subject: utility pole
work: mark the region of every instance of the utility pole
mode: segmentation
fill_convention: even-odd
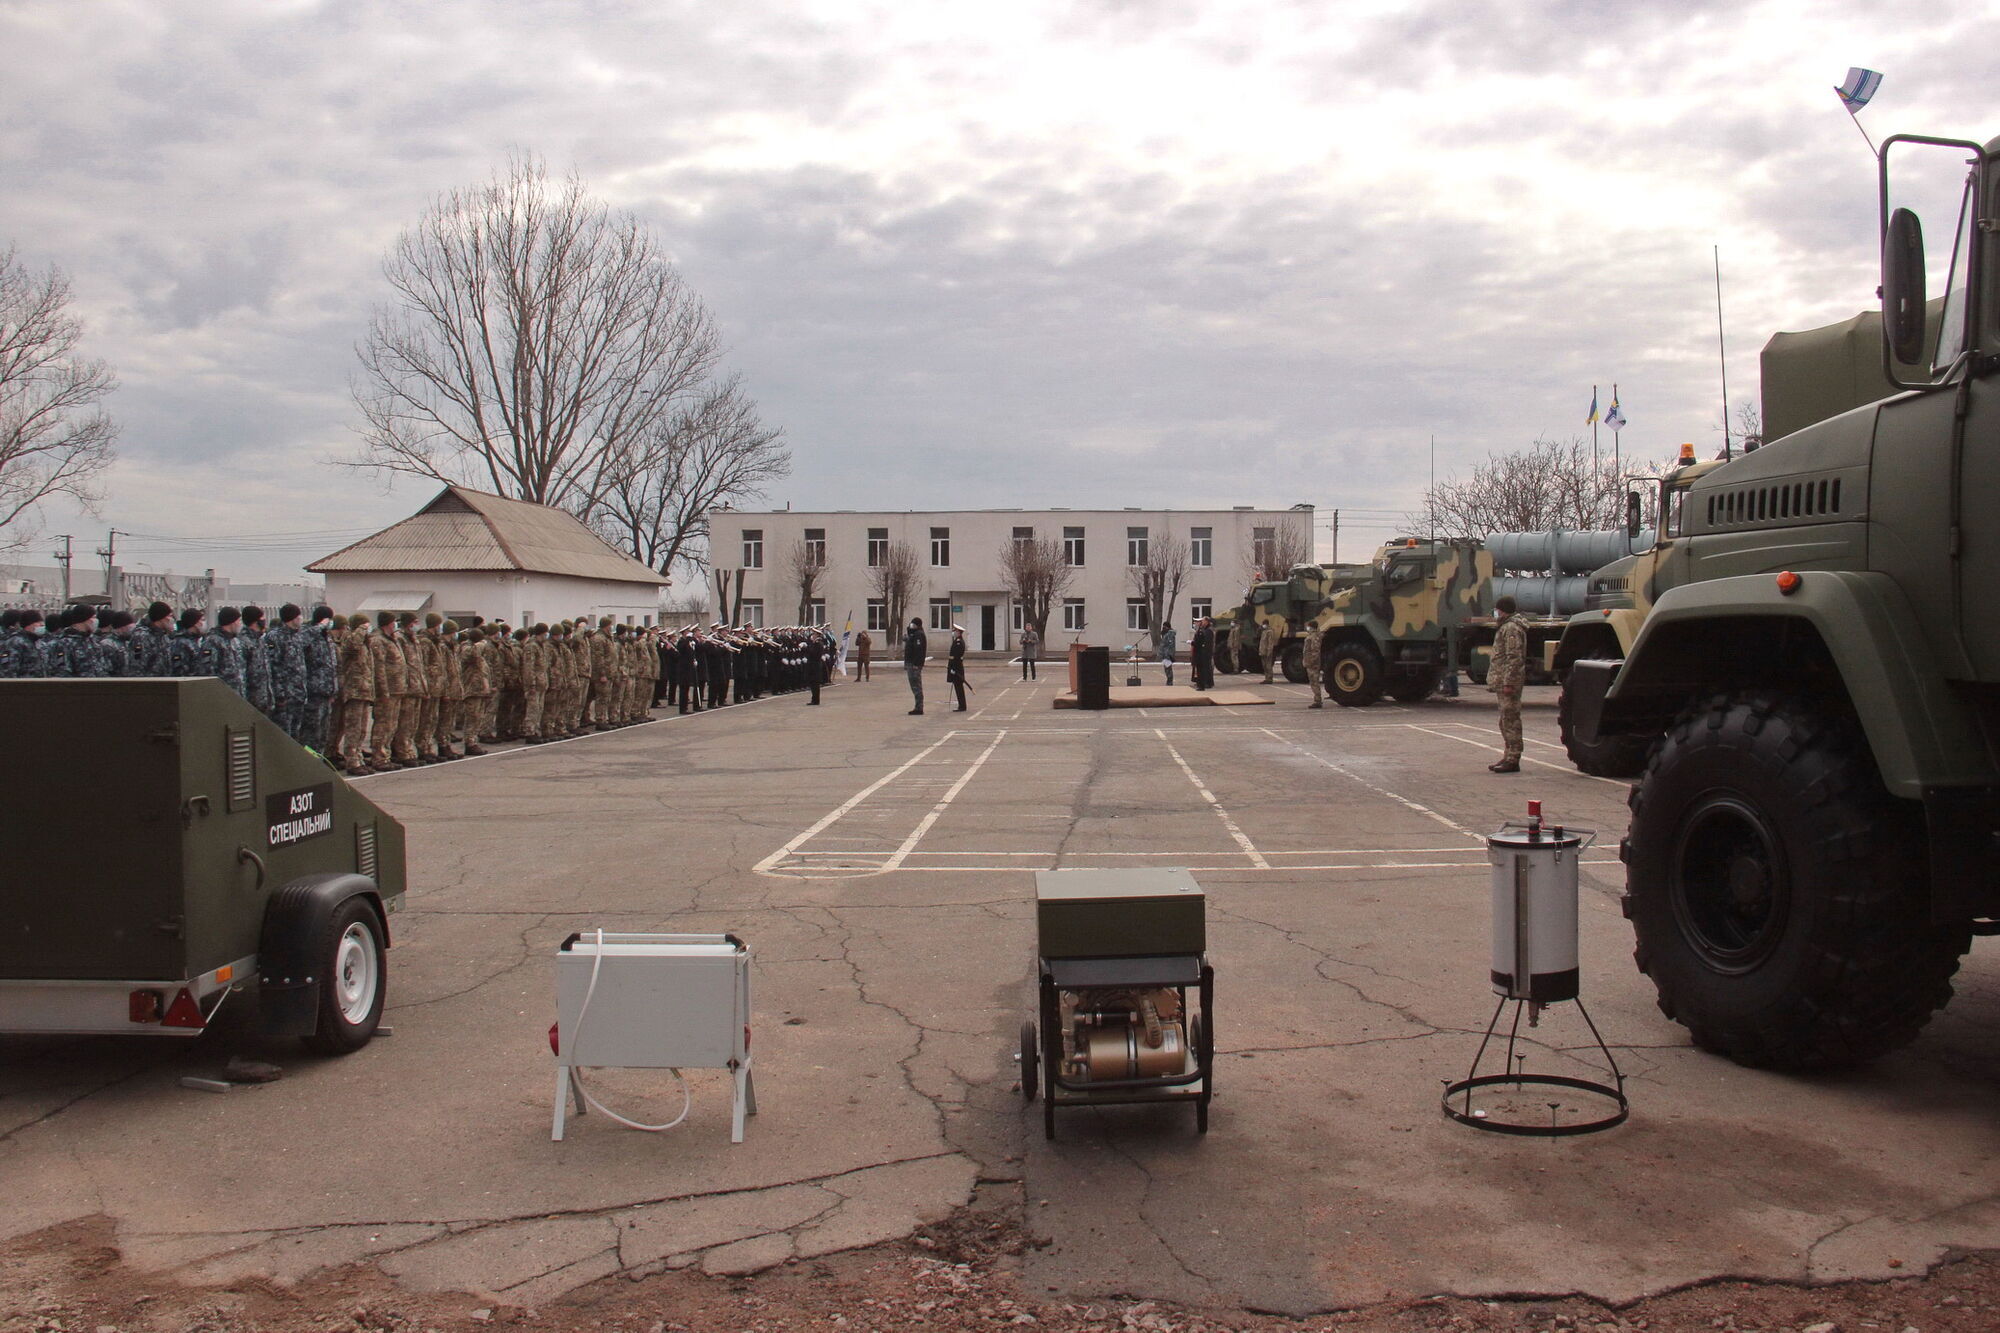
[[[106,547],[96,549],[95,553],[104,560],[104,577],[103,590],[109,602],[108,609],[115,611],[125,609],[122,593],[114,587],[114,571],[116,555],[115,543],[119,532],[114,528],[107,531]]]
[[[1339,518],[1339,511],[1336,507],[1332,512],[1330,563],[1338,564]]]
[[[56,539],[63,542],[63,550],[53,553],[53,558],[60,564],[62,571],[62,599],[67,605],[71,598],[71,564],[73,557],[73,537],[68,534],[59,534]]]

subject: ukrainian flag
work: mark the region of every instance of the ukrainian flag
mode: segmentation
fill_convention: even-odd
[[[1594,387],[1593,395],[1586,424],[1596,425],[1599,420],[1599,411],[1597,395]]]

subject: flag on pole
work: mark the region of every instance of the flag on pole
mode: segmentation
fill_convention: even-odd
[[[1586,424],[1596,425],[1599,421],[1599,412],[1597,392],[1594,386],[1592,398]]]
[[[851,608],[847,614],[839,643],[835,665],[835,670],[845,677],[847,673],[848,656],[852,635],[852,613]]]
[[[1604,415],[1604,424],[1615,432],[1620,431],[1627,422],[1620,408],[1617,394],[1614,387],[1614,395],[1612,403]]]
[[[1834,89],[1851,115],[1863,108],[1878,90],[1883,78],[1882,73],[1857,67],[1849,67],[1845,82]]]

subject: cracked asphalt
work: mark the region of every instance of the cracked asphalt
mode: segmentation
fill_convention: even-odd
[[[1299,1314],[1413,1295],[1587,1294],[1619,1302],[1720,1276],[1791,1281],[1910,1275],[1962,1248],[2000,1247],[2000,969],[1989,946],[1967,958],[1954,1003],[1914,1046],[1863,1072],[1809,1079],[1749,1071],[1698,1052],[1656,1010],[1617,907],[1624,787],[1576,774],[1555,745],[1553,697],[1530,690],[1526,773],[1488,775],[1496,740],[1490,696],[1355,711],[1306,709],[1303,688],[1250,685],[1277,706],[1052,712],[1053,679],[1022,687],[999,665],[975,666],[972,712],[909,717],[899,673],[832,689],[818,710],[791,696],[557,745],[367,780],[364,790],[408,825],[412,888],[390,958],[390,1037],[345,1060],[318,1060],[257,1036],[245,1005],[197,1042],[0,1040],[0,1241],[88,1215],[110,1218],[128,1263],[201,1281],[299,1278],[325,1266],[370,1259],[406,1285],[537,1304],[604,1277],[687,1267],[734,1274],[903,1236],[992,1191],[1016,1195],[1032,1236],[1023,1281],[1054,1296],[1161,1298],[1214,1307]],[[1219,1057],[1211,1134],[1199,1138],[1185,1107],[1063,1111],[1052,1143],[1016,1090],[1015,1035],[1032,1002],[1033,870],[1056,866],[1186,866],[1208,892]],[[1628,1076],[1631,1122],[1602,1135],[1542,1141],[1476,1133],[1439,1114],[1440,1086],[1466,1072],[1491,1012],[1484,835],[1533,797],[1564,823],[1600,831],[1582,871],[1583,998]],[[665,1135],[636,1134],[588,1115],[550,1142],[552,952],[567,933],[595,929],[738,932],[755,950],[755,1059],[761,1113],[734,1147],[721,1071],[693,1071],[689,1122]],[[1556,1006],[1525,1036],[1530,1069],[1591,1077],[1602,1071],[1574,1006]],[[657,1071],[604,1071],[592,1087],[627,1114],[670,1118],[680,1100]],[[178,1085],[240,1053],[282,1064],[283,1080],[215,1096]]]

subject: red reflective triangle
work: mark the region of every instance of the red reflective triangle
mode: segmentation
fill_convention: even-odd
[[[191,1028],[205,1028],[206,1020],[190,991],[183,986],[179,991],[161,1021],[163,1026]]]

